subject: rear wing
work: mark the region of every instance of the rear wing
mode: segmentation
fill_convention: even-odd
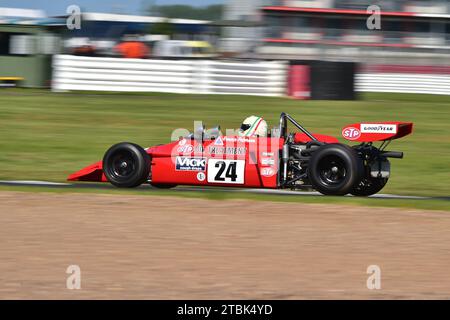
[[[342,136],[346,139],[352,141],[365,142],[369,142],[391,140],[400,138],[412,133],[413,127],[413,123],[409,122],[368,122],[364,123],[358,123],[349,125],[343,128],[342,132]]]

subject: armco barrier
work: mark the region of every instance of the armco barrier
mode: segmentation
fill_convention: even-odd
[[[53,59],[53,74],[52,89],[56,91],[76,90],[150,92],[193,93],[220,94],[237,94],[271,96],[283,96],[288,94],[288,63],[280,61],[268,61],[247,60],[238,62],[210,60],[157,60],[85,57],[66,55],[56,55]],[[365,65],[355,74],[355,91],[362,92],[422,93],[429,94],[450,95],[450,67]]]
[[[53,74],[52,89],[56,91],[77,90],[145,92],[197,93],[216,94],[241,94],[250,95],[281,96],[285,95],[287,64],[283,62],[249,61],[235,62],[208,60],[153,60],[88,57],[65,55],[55,55],[53,61]]]
[[[410,74],[388,73],[357,73],[355,81],[356,87],[356,91],[363,92],[381,92],[404,93],[418,93],[427,94],[450,95],[450,75],[422,74]]]
[[[355,82],[356,84],[356,91],[365,92],[382,92],[405,93],[420,93],[427,94],[450,95],[450,66],[402,65],[362,65],[356,76]]]

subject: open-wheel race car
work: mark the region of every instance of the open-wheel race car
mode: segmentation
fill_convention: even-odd
[[[368,196],[379,192],[386,184],[390,175],[390,163],[388,158],[402,158],[404,153],[384,150],[391,141],[405,136],[411,133],[413,124],[409,122],[372,122],[352,124],[343,128],[342,134],[345,139],[359,143],[353,146],[342,144],[335,137],[319,134],[312,134],[290,116],[282,112],[279,125],[264,137],[258,136],[221,135],[219,127],[207,130],[203,127],[188,135],[170,143],[151,147],[144,149],[136,144],[125,142],[114,145],[105,154],[103,160],[93,164],[69,176],[67,180],[74,181],[109,182],[117,187],[130,188],[147,183],[159,188],[170,188],[179,185],[185,185],[281,189],[314,189],[325,195],[345,195]],[[288,122],[294,125],[297,131],[290,133],[288,129]],[[374,146],[374,142],[382,142],[379,147]]]

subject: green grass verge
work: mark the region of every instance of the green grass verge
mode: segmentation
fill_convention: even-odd
[[[438,199],[390,199],[368,198],[346,197],[338,197],[322,196],[324,197],[310,196],[279,195],[232,192],[224,192],[220,190],[204,190],[200,191],[192,190],[162,190],[152,189],[148,190],[142,189],[117,189],[111,188],[102,189],[80,188],[61,188],[27,186],[0,186],[0,190],[9,191],[40,192],[53,194],[57,193],[62,194],[78,193],[91,194],[134,195],[146,196],[150,197],[159,196],[165,196],[194,198],[212,200],[245,199],[250,200],[299,203],[299,212],[301,212],[301,203],[324,204],[335,204],[355,206],[377,207],[380,211],[384,207],[389,207],[409,209],[443,210],[450,211],[450,201]]]
[[[68,174],[102,158],[104,151],[111,145],[120,141],[132,141],[144,146],[168,142],[173,129],[182,128],[192,130],[194,120],[201,120],[209,127],[220,124],[222,128],[237,128],[245,117],[251,114],[263,116],[271,126],[276,126],[281,111],[289,113],[311,131],[340,137],[342,127],[350,123],[365,121],[384,121],[389,120],[412,121],[416,124],[414,134],[393,142],[390,149],[406,152],[403,160],[392,159],[392,177],[383,192],[399,194],[434,196],[449,196],[448,187],[450,183],[450,97],[440,96],[400,94],[367,94],[357,101],[297,101],[285,98],[276,98],[233,96],[158,94],[54,93],[42,90],[2,89],[0,95],[0,179],[15,179],[64,181]],[[370,206],[371,200],[362,199],[363,203]]]

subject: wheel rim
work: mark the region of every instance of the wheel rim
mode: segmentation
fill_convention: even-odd
[[[367,192],[371,193],[375,191],[377,192],[383,188],[386,184],[388,180],[386,179],[388,178],[380,178],[366,177],[362,179],[362,180],[359,184],[355,189],[356,192],[363,192],[363,193]]]
[[[357,188],[358,189],[366,189],[370,188],[374,185],[374,181],[373,179],[363,178]]]
[[[120,151],[112,157],[110,165],[111,171],[110,169],[111,174],[117,178],[128,178],[134,173],[135,167],[136,162],[131,152],[127,151]]]
[[[346,177],[347,170],[344,161],[340,158],[336,156],[327,156],[320,160],[318,167],[319,177],[323,184],[330,185],[338,185],[345,181]]]

